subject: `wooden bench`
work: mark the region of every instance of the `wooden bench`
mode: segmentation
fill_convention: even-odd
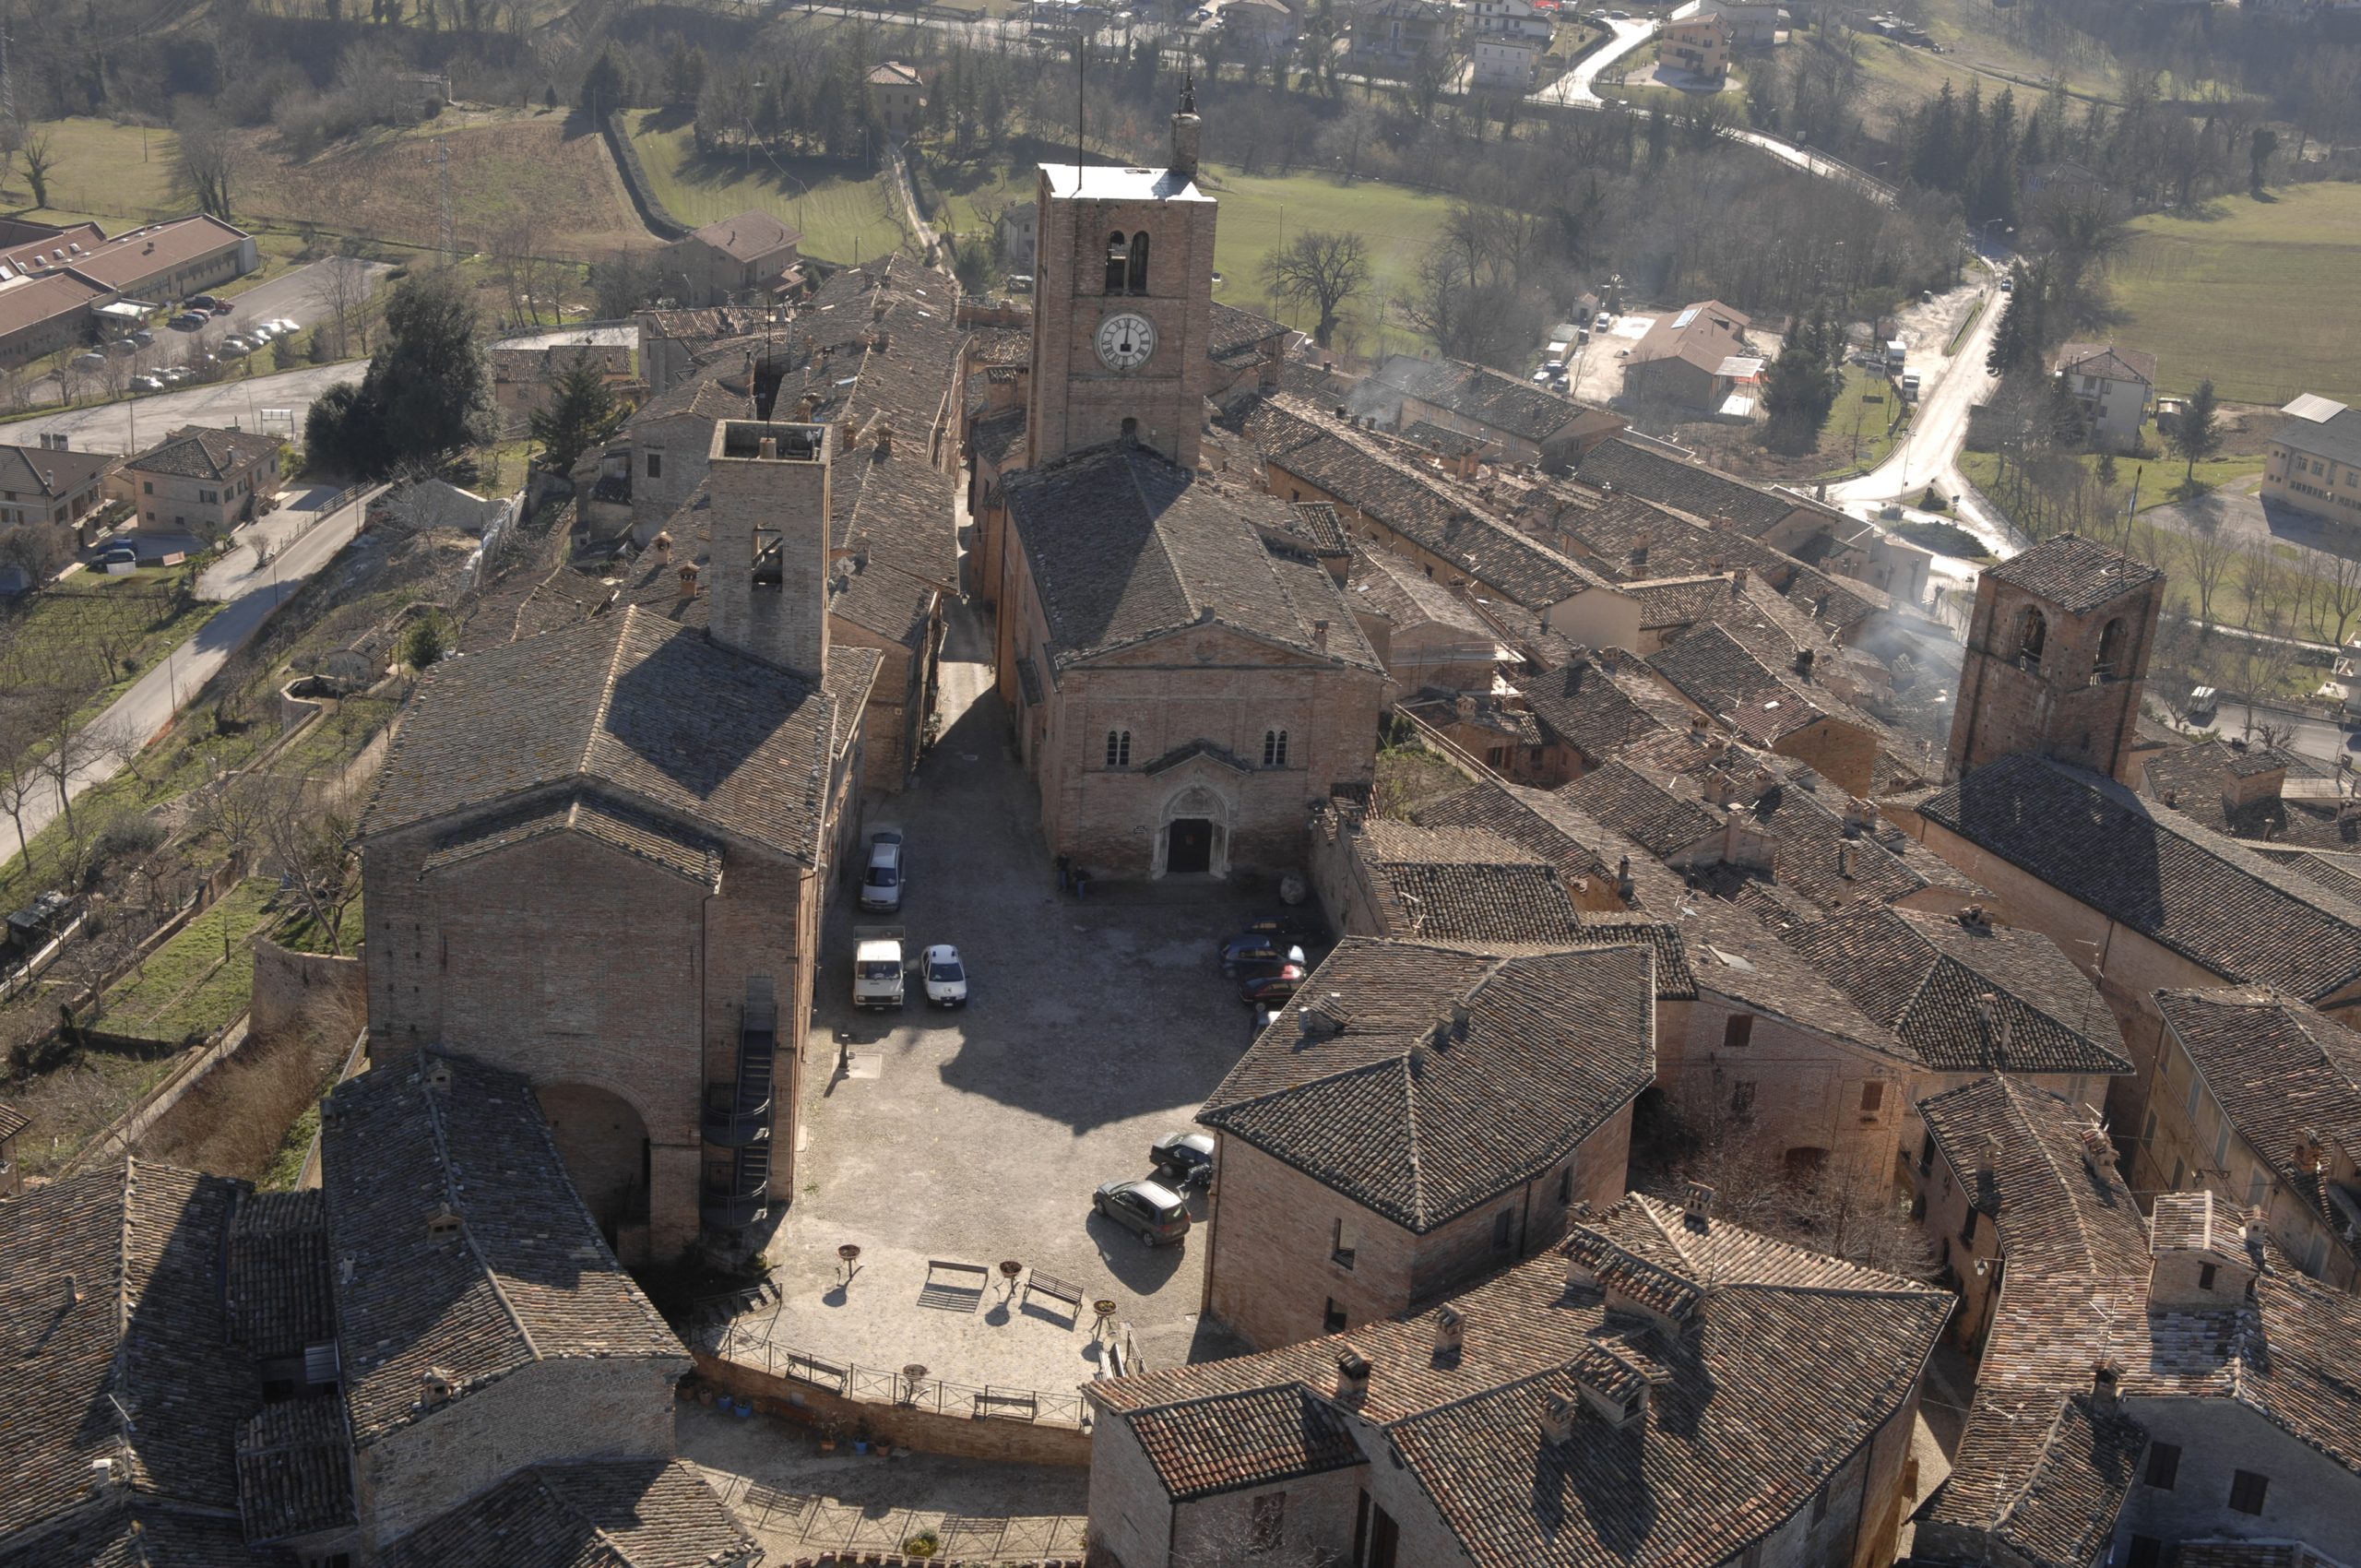
[[[1082,1286],[1036,1268],[1028,1276],[1025,1289],[1028,1301],[1031,1294],[1037,1291],[1061,1302],[1067,1306],[1073,1318],[1078,1321],[1084,1294]]]

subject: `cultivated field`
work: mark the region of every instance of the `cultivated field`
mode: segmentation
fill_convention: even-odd
[[[2142,238],[2113,277],[2115,300],[2124,315],[2115,340],[2156,353],[2162,389],[2184,393],[2210,375],[2224,400],[2279,405],[2306,390],[2361,404],[2361,184],[2318,184],[2284,189],[2264,202],[2242,196],[2216,200],[2199,217],[2148,216],[2135,223]]]
[[[804,232],[803,250],[817,258],[842,263],[870,259],[903,245],[907,235],[895,213],[889,183],[860,165],[841,160],[727,153],[699,154],[688,120],[679,113],[637,111],[626,114],[635,147],[653,187],[672,215],[686,223],[701,224],[752,209],[769,212]]]

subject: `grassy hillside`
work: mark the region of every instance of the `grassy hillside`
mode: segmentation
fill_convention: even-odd
[[[173,201],[170,182],[178,142],[170,130],[146,130],[97,118],[80,117],[38,124],[29,134],[47,137],[55,162],[49,175],[49,206],[42,215],[91,215],[105,219],[147,218],[186,209]],[[9,163],[6,187],[0,197],[9,208],[30,208],[32,197],[20,158]]]
[[[686,118],[675,113],[639,111],[627,115],[634,141],[653,188],[676,218],[695,225],[751,210],[767,211],[804,232],[804,251],[825,260],[842,262],[872,258],[904,244],[906,235],[895,213],[889,183],[861,166],[836,160],[699,153]]]
[[[1359,347],[1364,353],[1417,348],[1418,339],[1397,323],[1378,330],[1379,304],[1414,284],[1418,260],[1441,231],[1450,205],[1446,196],[1365,180],[1347,184],[1323,175],[1248,176],[1215,171],[1218,201],[1216,266],[1226,279],[1216,298],[1248,309],[1267,309],[1260,263],[1287,237],[1311,229],[1358,232],[1365,240],[1372,267],[1371,286],[1354,309],[1365,324]]]
[[[2361,184],[2319,184],[2287,189],[2262,202],[2242,196],[2216,201],[2197,218],[2153,215],[2137,220],[2140,241],[2114,276],[2115,298],[2124,316],[2115,339],[2156,353],[2160,384],[2166,391],[2186,391],[2209,375],[2225,399],[2278,405],[2305,390],[2361,403]]]

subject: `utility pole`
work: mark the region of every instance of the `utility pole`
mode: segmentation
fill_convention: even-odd
[[[433,143],[433,155],[439,166],[440,179],[440,245],[448,264],[456,264],[457,259],[451,181],[447,143],[438,137]]]

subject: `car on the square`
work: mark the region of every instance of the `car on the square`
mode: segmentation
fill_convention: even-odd
[[[183,313],[172,317],[170,324],[173,328],[187,331],[197,330],[209,324],[210,319],[209,314],[191,311]]]
[[[1276,1007],[1292,998],[1305,978],[1307,971],[1301,964],[1290,963],[1244,976],[1239,984],[1241,1001],[1252,1005]]]
[[[927,999],[931,1005],[955,1007],[964,1005],[968,998],[967,975],[955,945],[937,944],[926,948],[921,956]]]
[[[1324,943],[1329,935],[1316,910],[1310,908],[1277,908],[1257,914],[1240,924],[1239,931],[1283,936],[1299,943]]]
[[[1235,977],[1291,963],[1301,967],[1307,963],[1301,945],[1288,936],[1247,931],[1227,939],[1218,951],[1218,963],[1223,975]]]
[[[234,311],[234,305],[231,302],[224,300],[213,300],[208,306],[210,313],[216,316],[231,315]]]
[[[142,374],[134,377],[130,385],[136,390],[145,393],[155,393],[163,391],[168,384],[159,376],[154,374]]]
[[[1190,1187],[1209,1184],[1215,1166],[1216,1144],[1211,1134],[1196,1131],[1180,1131],[1166,1134],[1152,1144],[1149,1156],[1153,1170],[1161,1180],[1185,1192]]]
[[[855,1007],[899,1010],[905,1005],[907,971],[900,927],[868,928],[859,932],[855,954],[853,1000]]]
[[[906,878],[903,835],[899,831],[883,830],[872,834],[860,896],[860,908],[868,912],[894,912],[900,908]]]
[[[1093,1206],[1101,1215],[1134,1232],[1144,1244],[1151,1247],[1182,1242],[1191,1228],[1192,1219],[1184,1199],[1167,1184],[1150,1178],[1110,1182],[1100,1185],[1094,1194]]]
[[[128,540],[117,540],[102,548],[98,557],[99,564],[102,565],[123,564],[135,566],[137,562],[137,553],[136,546]]]

